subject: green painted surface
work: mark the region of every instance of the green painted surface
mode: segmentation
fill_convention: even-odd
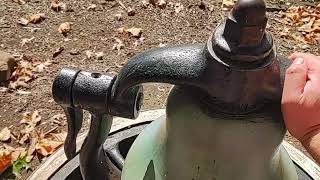
[[[168,99],[167,110],[167,118],[162,119],[154,122],[143,131],[134,143],[129,152],[126,160],[122,175],[122,180],[142,180],[145,176],[151,161],[153,161],[154,168],[155,180],[246,180],[298,180],[297,175],[292,162],[284,148],[280,145],[284,137],[285,129],[281,117],[281,112],[268,114],[268,112],[242,119],[235,117],[228,117],[212,114],[210,116],[203,111],[199,106],[199,99],[194,99],[190,94],[179,88],[175,87],[171,92]]]

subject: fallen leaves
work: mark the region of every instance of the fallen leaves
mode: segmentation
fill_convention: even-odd
[[[287,34],[285,35],[289,36],[293,37],[292,38],[304,43],[311,44],[316,44],[320,43],[320,2],[316,7],[306,6],[293,6],[291,7],[285,12],[283,14],[285,22],[291,26],[297,29],[300,33],[299,35]]]
[[[119,53],[121,49],[123,49],[125,46],[122,40],[118,38],[115,38],[115,44],[113,46],[112,50],[117,50],[118,52]]]
[[[0,132],[0,141],[5,142],[9,140],[11,136],[11,131],[7,128],[9,127],[7,127],[3,128]]]
[[[38,77],[37,74],[43,72],[47,67],[51,65],[51,61],[41,62],[35,59],[26,57],[27,56],[23,56],[21,60],[17,63],[17,66],[12,74],[10,78],[9,88],[12,89],[25,88],[29,88],[29,87],[28,83],[37,78]]]
[[[30,168],[30,163],[34,156],[40,157],[40,161],[44,157],[46,157],[53,153],[59,148],[63,145],[65,139],[67,134],[66,132],[55,132],[57,129],[57,127],[52,128],[52,129],[45,133],[40,128],[41,117],[38,111],[31,112],[24,112],[20,124],[25,127],[17,133],[12,134],[8,128],[4,128],[0,133],[0,137],[1,141],[7,141],[10,137],[14,135],[17,137],[13,138],[20,144],[19,147],[14,148],[4,143],[4,144],[0,146],[0,174],[2,173],[12,165],[12,172],[15,176],[19,178],[21,176],[21,172]],[[65,116],[61,114],[57,114],[51,118],[57,121],[65,118]]]
[[[63,145],[65,139],[67,134],[64,132],[60,133],[51,133],[43,138],[40,138],[38,141],[38,142],[35,147],[36,151],[43,156],[46,157],[54,152]]]
[[[36,126],[41,120],[41,116],[40,116],[38,111],[34,111],[33,113],[29,112],[25,112],[23,115],[23,117],[21,121],[20,120],[20,124],[26,124],[32,126]]]
[[[71,27],[72,23],[68,22],[65,22],[61,24],[60,25],[58,29],[58,32],[64,35],[66,35],[71,31]]]

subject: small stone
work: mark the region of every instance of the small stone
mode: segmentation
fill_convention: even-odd
[[[85,51],[85,52],[87,59],[91,59],[94,54],[92,51],[89,50]]]
[[[18,22],[18,24],[19,24],[23,26],[29,25],[28,24],[29,22],[30,21],[24,18],[20,18]]]
[[[146,0],[142,0],[141,4],[143,8],[147,8],[149,4]]]
[[[64,47],[61,47],[57,48],[53,54],[53,58],[57,57],[58,55],[62,53],[63,50],[64,52]]]
[[[69,53],[72,55],[79,55],[80,53],[80,51],[76,49],[72,49]]]
[[[104,53],[102,52],[97,52],[99,53],[95,53],[96,57],[98,60],[102,60],[104,56]]]
[[[159,0],[157,4],[157,5],[159,8],[164,9],[166,7],[167,3],[165,0]]]
[[[65,36],[71,31],[71,27],[72,23],[68,22],[65,22],[61,24],[60,25],[58,29],[59,32]]]
[[[5,52],[1,51],[0,52],[0,82],[4,82],[8,80],[9,80],[10,77],[12,73],[13,72],[16,65],[16,62],[13,56]]]
[[[200,9],[205,10],[206,9],[206,5],[204,4],[205,3],[201,1],[200,5],[199,6]]]
[[[86,9],[94,11],[95,9],[96,11],[97,5],[96,4],[92,4]]]
[[[130,7],[127,9],[128,16],[134,16],[136,12],[135,11],[135,10]]]
[[[117,13],[119,14],[115,14],[114,16],[116,20],[121,21],[123,20],[123,17],[121,13]]]
[[[44,13],[40,13],[38,14],[34,14],[29,16],[29,22],[35,24],[39,23],[46,19],[46,15]]]

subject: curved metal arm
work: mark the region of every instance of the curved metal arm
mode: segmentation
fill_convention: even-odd
[[[116,80],[112,89],[112,96],[111,102],[117,106],[110,106],[110,112],[114,115],[133,119],[137,117],[137,113],[134,112],[139,111],[140,102],[135,99],[130,98],[137,103],[131,103],[132,106],[125,107],[120,104],[128,104],[129,101],[128,94],[135,94],[137,85],[147,82],[159,82],[187,86],[198,87],[204,90],[207,90],[208,85],[203,83],[203,77],[207,72],[208,62],[204,52],[205,44],[198,44],[194,45],[189,45],[167,48],[163,48],[149,51],[134,57],[123,67]],[[137,109],[134,111],[131,109]]]
[[[91,113],[92,118],[89,131],[87,136],[82,146],[80,153],[80,168],[83,179],[87,180],[104,179],[108,179],[110,171],[107,157],[105,157],[105,154],[102,149],[102,144],[107,138],[111,128],[112,122],[112,116],[104,114],[95,113]]]
[[[79,132],[81,128],[83,119],[83,111],[80,109],[68,107],[65,107],[63,108],[67,118],[68,129],[67,136],[65,140],[64,147],[65,153],[67,157],[69,160],[73,158],[76,154],[76,139]]]

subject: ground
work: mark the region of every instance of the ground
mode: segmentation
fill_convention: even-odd
[[[0,5],[0,50],[13,54],[17,58],[22,55],[36,59],[42,62],[49,60],[53,63],[42,72],[38,74],[38,78],[30,82],[30,89],[22,89],[32,94],[23,95],[12,92],[0,92],[0,130],[6,126],[13,132],[19,130],[22,114],[27,111],[32,112],[36,110],[40,112],[43,132],[58,126],[49,120],[55,115],[63,113],[61,107],[54,102],[51,95],[51,86],[54,78],[62,67],[71,67],[92,72],[118,72],[121,67],[131,57],[148,49],[164,46],[202,42],[206,41],[214,28],[224,15],[221,9],[221,0],[203,0],[205,7],[200,6],[201,0],[180,0],[171,2],[180,2],[185,8],[176,14],[174,7],[168,6],[164,9],[150,5],[146,8],[142,7],[140,0],[121,0],[126,7],[132,7],[135,11],[135,16],[129,16],[118,1],[90,0],[65,1],[69,10],[56,12],[49,8],[51,2],[44,0],[31,0],[25,4],[20,4],[11,0],[1,0]],[[269,23],[267,28],[274,36],[275,42],[278,48],[278,53],[285,57],[294,51],[307,52],[319,54],[319,45],[304,46],[295,39],[289,39],[280,35],[285,26],[279,19],[279,10],[284,10],[293,5],[315,5],[311,2],[292,1],[288,5],[286,1],[268,1],[269,13],[268,11]],[[163,108],[170,86],[161,84],[146,85],[144,110]],[[25,27],[18,24],[20,18],[37,13],[45,13],[46,19],[38,24],[31,24]],[[142,28],[143,41],[136,44],[137,38],[121,34],[116,30],[123,27],[129,28],[133,27]],[[72,22],[72,31],[65,36],[58,32],[59,25],[65,22]],[[84,51],[101,52],[105,54],[102,59],[88,58]],[[125,47],[120,50],[112,50],[117,37],[124,42]],[[301,145],[288,135],[287,140],[303,151]],[[35,39],[22,46],[21,42],[23,38],[31,38]],[[122,13],[124,20],[118,21],[114,16],[118,13]],[[54,52],[61,47],[65,49],[53,59]],[[66,130],[66,124],[60,124],[57,131]],[[69,53],[74,51],[80,51],[76,56]],[[97,4],[95,8],[87,9],[93,4]],[[33,170],[39,162],[35,161]],[[22,177],[27,177],[28,173]]]

